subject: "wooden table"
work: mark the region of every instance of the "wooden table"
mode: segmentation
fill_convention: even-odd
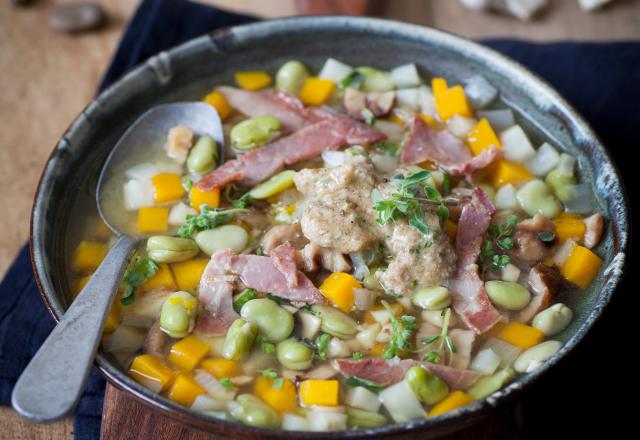
[[[0,135],[0,195],[4,213],[0,218],[0,274],[4,273],[20,247],[27,240],[30,209],[38,178],[51,149],[71,121],[93,97],[99,80],[108,64],[123,30],[137,3],[131,0],[98,0],[110,17],[109,25],[103,31],[76,36],[53,33],[47,26],[47,11],[52,5],[70,3],[74,0],[38,0],[30,7],[15,8],[9,0],[1,0],[0,5],[0,120],[4,122]],[[539,40],[575,39],[580,40],[615,40],[640,38],[640,2],[636,0],[620,0],[591,15],[580,11],[575,0],[551,0],[549,8],[535,22],[523,23],[513,19],[489,14],[480,14],[467,10],[454,0],[373,0],[372,14],[385,17],[433,26],[471,38],[502,36]],[[72,438],[72,419],[48,425],[34,425],[20,419],[10,409],[2,407],[0,411],[0,439],[20,439],[43,438],[55,440]],[[293,15],[296,11],[295,0],[203,0],[231,10],[251,13],[265,17]]]

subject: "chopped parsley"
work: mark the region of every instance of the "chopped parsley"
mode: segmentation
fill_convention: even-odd
[[[130,266],[125,273],[122,280],[125,285],[125,291],[120,301],[122,305],[129,305],[134,302],[137,288],[146,282],[150,278],[154,276],[160,268],[158,264],[152,260],[147,258],[138,257],[135,258],[133,265]]]
[[[261,373],[263,377],[273,380],[273,388],[278,389],[279,389],[283,386],[284,380],[283,378],[279,377],[275,369],[273,368],[267,368],[269,369],[262,370]]]
[[[242,307],[249,301],[257,297],[257,291],[254,289],[245,289],[238,297],[233,303],[233,307],[235,311],[239,313]]]
[[[210,208],[206,205],[202,205],[200,214],[196,215],[187,215],[185,223],[181,225],[177,232],[180,237],[185,238],[189,238],[196,232],[212,229],[222,224],[225,224],[231,221],[236,213],[245,212],[245,209],[238,209]]]
[[[223,377],[225,378],[221,378],[219,382],[223,387],[227,389],[231,389],[235,388],[234,384],[233,383],[228,377]]]
[[[326,360],[328,353],[328,346],[331,336],[323,333],[317,337],[314,343],[316,351],[316,356],[321,360]]]
[[[381,356],[385,359],[390,359],[396,356],[398,356],[413,349],[413,343],[411,340],[417,328],[416,323],[416,317],[409,315],[404,315],[398,318],[395,317],[389,305],[385,300],[381,302],[389,314],[391,322],[391,326],[392,336],[385,350]]]
[[[364,108],[361,113],[364,120],[367,125],[372,126],[375,124],[376,120],[375,116],[371,110],[367,108]]]
[[[363,354],[361,352],[357,351],[352,353],[352,359],[355,360],[361,360],[363,358]]]
[[[353,71],[342,79],[339,84],[339,90],[343,90],[347,88],[359,89],[364,82],[364,77],[361,73],[357,71]]]
[[[375,393],[379,393],[383,389],[383,385],[376,382],[364,379],[354,376],[352,376],[345,380],[345,384],[351,387],[361,387],[365,388],[370,391]]]
[[[250,192],[247,192],[238,199],[236,200],[232,200],[231,203],[233,207],[233,208],[240,209],[245,209],[250,206],[253,202],[253,199],[249,193]]]
[[[448,334],[448,330],[451,313],[451,308],[447,308],[442,311],[443,323],[440,335],[434,335],[428,338],[423,339],[422,341],[429,350],[433,344],[438,343],[435,350],[429,351],[422,360],[434,363],[439,363],[442,358],[443,350],[448,350],[450,354],[448,357],[450,364],[452,360],[452,354],[457,352],[457,349],[451,338]]]
[[[492,225],[489,229],[489,239],[484,242],[481,248],[480,257],[480,261],[483,272],[492,271],[497,272],[510,263],[510,257],[501,252],[513,249],[514,245],[512,237],[516,225],[518,221],[518,217],[514,215],[509,215],[505,221],[501,223]]]
[[[193,186],[193,182],[191,179],[187,178],[183,178],[182,181],[182,185],[186,192],[189,192]]]

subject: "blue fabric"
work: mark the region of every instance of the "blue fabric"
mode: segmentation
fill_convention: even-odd
[[[484,43],[521,62],[551,83],[586,117],[611,151],[624,176],[630,177],[636,172],[634,159],[637,149],[637,131],[640,126],[640,113],[636,110],[640,99],[640,43],[570,43],[538,44],[509,40],[491,40]],[[546,437],[551,426],[556,433],[592,433],[593,425],[584,421],[601,420],[613,427],[622,427],[624,407],[632,408],[632,403],[620,405],[616,398],[619,387],[633,384],[635,374],[619,383],[610,368],[617,362],[624,363],[616,370],[633,369],[629,354],[636,344],[624,337],[633,335],[624,326],[633,322],[630,292],[623,287],[614,297],[603,317],[573,355],[529,389],[523,397],[525,437],[533,438]],[[131,21],[100,87],[104,88],[149,56],[213,29],[251,21],[250,17],[224,12],[207,6],[180,0],[143,0]],[[9,405],[11,390],[18,376],[52,328],[53,323],[40,298],[34,278],[27,245],[21,251],[0,285],[0,405]],[[75,415],[75,436],[79,439],[98,439],[99,435],[105,381],[97,372],[93,371]]]

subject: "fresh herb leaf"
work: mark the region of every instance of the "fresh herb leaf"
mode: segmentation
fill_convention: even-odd
[[[364,108],[361,113],[364,120],[367,125],[372,126],[375,124],[376,120],[375,116],[371,110],[367,108]]]
[[[182,185],[186,192],[189,192],[193,186],[193,182],[191,179],[187,178],[183,178],[182,181]]]
[[[255,252],[257,256],[262,256],[264,255],[264,251],[262,246],[258,246],[255,251]]]
[[[492,271],[497,272],[510,263],[510,257],[504,254],[500,254],[495,250],[504,251],[513,249],[514,245],[513,239],[511,238],[515,230],[515,227],[518,221],[518,217],[514,215],[509,215],[504,222],[491,225],[489,229],[489,239],[484,242],[481,248],[480,259],[481,267],[483,272]]]
[[[235,310],[239,313],[242,307],[249,301],[257,297],[257,291],[253,289],[245,289],[239,297],[233,302],[233,306]]]
[[[364,379],[354,376],[352,376],[345,380],[345,384],[351,387],[361,387],[365,388],[374,393],[379,393],[383,389],[383,385],[376,382]]]
[[[401,148],[400,143],[394,141],[384,140],[385,141],[380,141],[373,144],[374,147],[383,151],[388,155],[395,157],[399,155]]]
[[[281,377],[279,377],[274,380],[273,385],[272,385],[274,389],[281,389],[284,383],[284,379]]]
[[[278,378],[278,375],[275,369],[273,368],[267,368],[269,369],[262,370],[261,373],[263,377],[275,380],[276,379]]]
[[[440,334],[431,336],[422,340],[425,345],[425,348],[418,351],[422,351],[426,349],[430,350],[423,359],[428,362],[437,363],[441,361],[443,355],[446,355],[448,350],[448,356],[449,365],[452,361],[453,353],[457,353],[457,349],[448,333],[449,324],[451,316],[451,308],[447,308],[442,311],[441,315],[443,318],[443,323]],[[432,346],[437,343],[435,347]]]
[[[261,350],[265,353],[270,354],[274,354],[276,349],[275,345],[273,343],[265,342],[261,342],[260,345]]]
[[[433,351],[427,353],[423,360],[428,362],[435,363],[440,363],[441,359],[441,357],[437,352]]]
[[[158,264],[152,260],[147,258],[143,258],[138,256],[134,261],[133,265],[130,266],[125,273],[122,280],[125,285],[125,291],[120,301],[122,305],[131,305],[135,300],[136,291],[138,287],[145,283],[147,279],[152,278],[160,268]]]
[[[555,234],[552,232],[546,231],[542,231],[537,234],[539,239],[544,242],[552,242],[555,238]]]
[[[233,208],[240,209],[245,209],[251,205],[253,203],[253,199],[249,193],[247,191],[247,193],[240,197],[239,199],[230,201],[233,207]]]
[[[450,193],[451,187],[451,177],[449,173],[445,170],[442,168],[440,168],[441,173],[442,171],[443,177],[442,187],[445,195]]]
[[[323,360],[327,360],[328,350],[328,345],[331,338],[330,335],[323,333],[316,338],[315,342],[315,346],[318,359]]]
[[[267,298],[275,302],[279,305],[289,304],[289,302],[285,299],[272,294],[273,293],[267,293]]]
[[[363,354],[361,352],[357,351],[352,353],[352,359],[355,360],[361,360],[363,358]]]
[[[227,377],[222,377],[219,382],[223,387],[228,389],[232,389],[235,387],[232,381]]]
[[[361,73],[357,71],[353,71],[348,75],[341,80],[339,84],[339,89],[342,90],[349,88],[359,89],[364,82],[364,77]]]
[[[438,340],[441,336],[439,335],[434,335],[432,336],[431,336],[422,340],[423,343],[427,345],[431,344]]]
[[[449,335],[448,334],[445,338],[445,343],[447,347],[450,351],[452,353],[456,353],[457,351],[457,349]]]
[[[236,213],[245,212],[247,209],[236,209],[210,208],[206,205],[202,205],[200,214],[196,215],[187,215],[185,223],[181,225],[177,232],[180,237],[185,238],[189,238],[196,232],[212,229],[222,224],[225,224],[231,221]]]
[[[402,353],[407,352],[413,349],[413,344],[411,340],[417,328],[416,323],[416,317],[409,315],[404,315],[398,318],[395,317],[389,305],[385,300],[381,302],[389,314],[391,322],[391,326],[392,336],[385,350],[381,356],[385,359],[390,359],[396,356],[400,356]]]

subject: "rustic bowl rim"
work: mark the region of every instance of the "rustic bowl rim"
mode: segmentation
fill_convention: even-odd
[[[591,143],[590,147],[602,154],[607,166],[604,184],[621,194],[622,200],[614,203],[616,214],[614,223],[618,226],[618,252],[608,267],[608,278],[593,308],[582,324],[557,353],[540,368],[520,378],[488,397],[438,417],[400,424],[390,424],[377,428],[327,433],[287,431],[279,429],[254,428],[240,423],[218,420],[190,410],[154,393],[133,381],[111,363],[102,353],[98,352],[95,363],[103,375],[117,388],[127,392],[150,408],[195,428],[222,434],[232,435],[289,438],[369,438],[375,436],[383,437],[429,430],[443,432],[469,425],[488,411],[506,402],[535,381],[567,356],[586,335],[609,302],[614,291],[622,279],[630,242],[629,203],[620,174],[610,154],[590,127],[565,99],[541,78],[518,63],[494,50],[462,37],[430,27],[379,18],[344,16],[317,16],[280,18],[219,29],[184,42],[141,63],[104,90],[86,106],[65,132],[51,153],[41,175],[34,198],[30,227],[30,253],[37,286],[46,307],[57,322],[63,311],[63,306],[45,273],[41,215],[45,202],[43,191],[53,178],[49,165],[57,154],[68,145],[68,141],[83,118],[99,107],[101,98],[118,94],[129,81],[149,69],[155,70],[168,57],[195,49],[201,45],[209,46],[223,43],[228,36],[256,39],[289,29],[332,28],[338,23],[359,31],[373,32],[377,34],[388,32],[410,39],[418,39],[459,53],[463,58],[472,57],[493,65],[498,70],[512,74],[520,82],[531,88],[526,94],[539,93],[569,118],[572,128]]]

